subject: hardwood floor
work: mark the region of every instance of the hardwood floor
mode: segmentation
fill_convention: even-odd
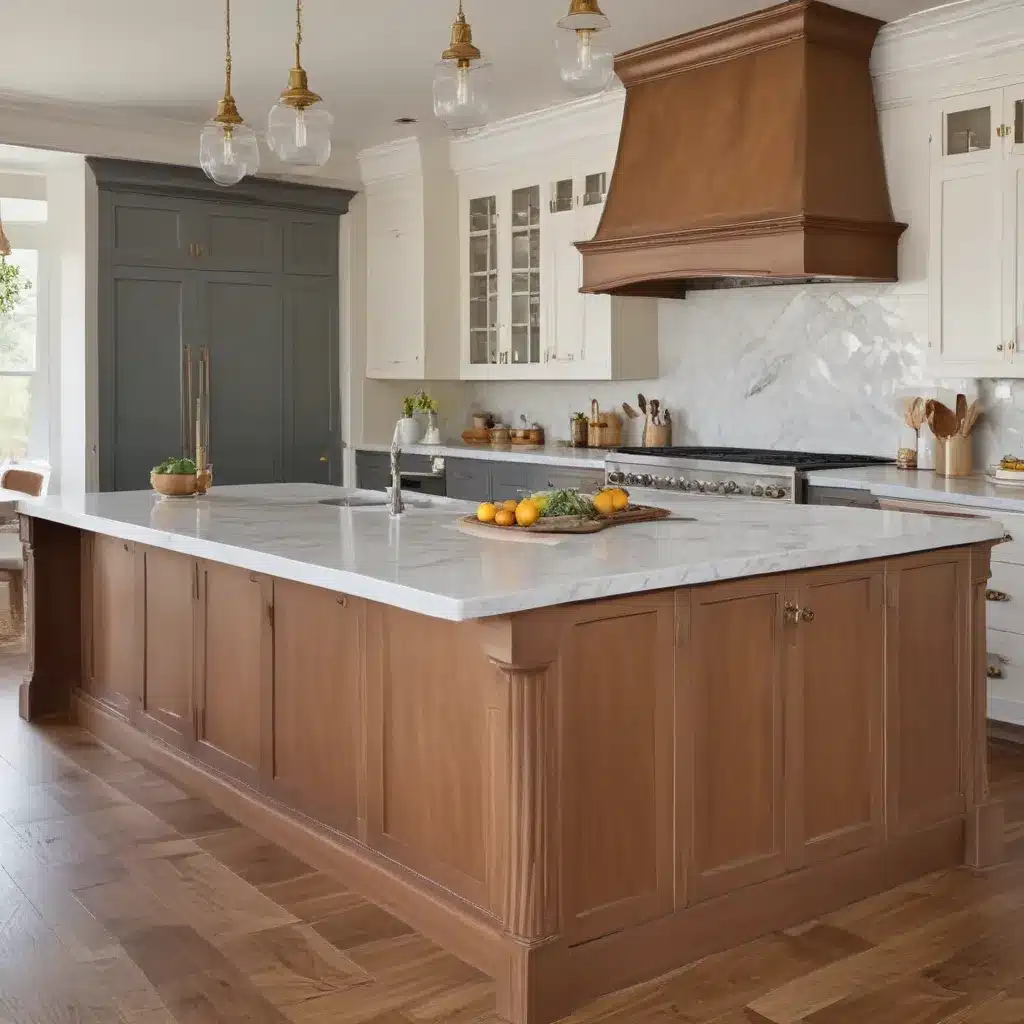
[[[0,1023],[5,1024],[205,1024],[209,1022],[391,1024],[497,1024],[492,983],[377,907],[149,769],[102,746],[77,727],[30,728],[18,718],[16,686],[25,665],[21,655],[0,652]],[[963,870],[935,874],[785,933],[778,933],[703,961],[651,983],[598,1001],[570,1018],[578,1024],[796,1024],[1020,1024],[1024,1010],[1024,848],[1016,861],[982,875]],[[992,773],[1002,785],[1024,779],[1024,755],[1011,744],[999,744]]]

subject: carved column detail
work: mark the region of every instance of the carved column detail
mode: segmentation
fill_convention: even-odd
[[[547,668],[525,670],[498,665],[508,685],[508,711],[507,754],[508,780],[506,876],[504,890],[503,921],[508,931],[524,941],[535,942],[556,934],[558,927],[558,862],[557,858],[558,786],[557,744],[555,713],[556,696]]]

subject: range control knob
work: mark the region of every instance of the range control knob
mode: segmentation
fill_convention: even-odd
[[[676,480],[675,485],[678,489],[683,490],[687,489],[688,485],[688,482],[685,477],[680,477]]]
[[[615,471],[608,474],[608,482],[614,484],[618,484],[625,481],[625,475],[621,472]]]
[[[626,475],[625,480],[626,483],[635,485],[638,481],[638,477],[634,474],[630,473]]]
[[[696,480],[686,480],[685,483],[685,488],[689,493],[698,489],[698,485]]]
[[[717,486],[716,490],[718,494],[724,495],[729,493],[728,488],[726,482],[720,482]]]
[[[642,486],[648,487],[652,485],[653,479],[650,474],[644,474],[637,478],[639,479],[636,481]]]
[[[725,486],[726,486],[726,493],[732,494],[733,493],[737,493],[740,491],[740,487],[738,483],[734,481],[728,481]]]
[[[787,494],[786,490],[781,487],[777,487],[775,497],[779,499],[786,498]]]
[[[768,498],[776,498],[778,494],[778,490],[774,485],[770,485],[764,488],[764,496]]]
[[[766,495],[765,487],[759,484],[755,484],[751,490],[751,497],[761,497]]]

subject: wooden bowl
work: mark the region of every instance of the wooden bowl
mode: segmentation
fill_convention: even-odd
[[[187,474],[159,474],[151,472],[150,480],[152,488],[162,495],[171,496],[186,496],[195,495],[197,488],[197,479],[195,473]]]

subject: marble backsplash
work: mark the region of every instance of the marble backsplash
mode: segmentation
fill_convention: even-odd
[[[518,423],[520,414],[545,426],[550,439],[567,437],[569,413],[589,410],[592,397],[605,409],[619,409],[625,400],[635,406],[638,392],[659,400],[673,412],[674,444],[755,446],[800,450],[835,451],[894,456],[901,437],[903,397],[910,394],[943,395],[943,389],[961,387],[981,398],[987,411],[976,433],[976,462],[979,467],[1009,451],[1024,451],[1024,381],[939,381],[926,368],[927,294],[895,287],[811,285],[694,293],[685,299],[660,303],[660,380],[612,384],[488,383],[470,385],[473,410],[488,409],[508,422]]]

